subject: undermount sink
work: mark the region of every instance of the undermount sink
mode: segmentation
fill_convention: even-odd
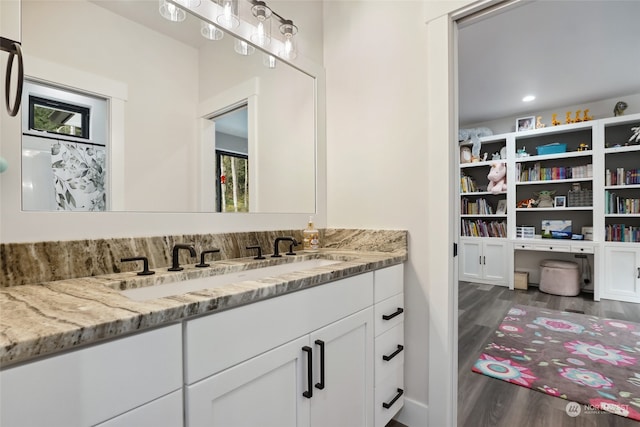
[[[150,286],[124,290],[121,294],[135,301],[142,301],[184,294],[200,290],[215,288],[235,283],[251,280],[258,280],[263,278],[276,276],[288,273],[303,271],[319,267],[323,267],[343,262],[343,261],[324,259],[312,259],[310,260],[282,264],[206,277]]]

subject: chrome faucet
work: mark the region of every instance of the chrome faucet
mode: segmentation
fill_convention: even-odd
[[[296,255],[293,251],[293,246],[297,246],[299,243],[292,237],[278,237],[275,239],[274,246],[274,250],[273,255],[270,256],[273,257],[281,257],[280,253],[279,252],[279,245],[281,241],[287,241],[291,243],[289,249],[289,251],[285,254],[288,255]]]
[[[182,271],[184,268],[179,266],[179,257],[178,257],[180,249],[184,249],[189,250],[191,257],[197,257],[196,252],[192,245],[186,244],[175,244],[172,251],[172,267],[167,270],[170,271]]]

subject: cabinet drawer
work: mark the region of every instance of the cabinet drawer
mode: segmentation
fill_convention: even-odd
[[[119,427],[142,426],[165,427],[178,427],[183,426],[183,394],[181,389],[175,392],[116,417],[98,425],[95,427]]]
[[[376,304],[374,309],[375,323],[375,337],[387,331],[397,325],[403,322],[404,318],[404,294],[401,293]]]
[[[594,246],[590,245],[571,245],[571,252],[576,253],[586,253],[593,254],[594,252]]]
[[[404,323],[400,323],[375,339],[375,379],[376,385],[380,383],[391,374],[404,365]]]
[[[549,244],[536,244],[534,250],[545,251],[567,252],[570,252],[570,246],[568,245],[563,245],[552,242],[547,243]]]
[[[375,271],[374,273],[375,291],[374,289],[375,303],[379,302],[399,293],[403,292],[403,276],[404,268],[402,263],[401,264]]]
[[[536,250],[535,247],[536,246],[532,244],[522,243],[514,243],[514,249],[517,250]]]
[[[0,407],[0,426],[83,426],[94,425],[124,413],[169,393],[180,389],[182,385],[182,349],[181,326],[177,324],[82,349],[5,370],[0,373],[0,381],[4,390],[13,390],[13,393],[2,393]]]
[[[375,389],[375,404],[374,413],[375,427],[384,427],[397,413],[402,407],[404,403],[404,392],[403,367],[401,366],[384,379]]]
[[[185,376],[186,383],[190,384],[280,345],[372,305],[373,297],[373,273],[370,272],[274,298],[188,321],[185,326],[185,357],[186,361]]]

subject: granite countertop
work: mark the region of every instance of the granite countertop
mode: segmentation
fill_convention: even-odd
[[[159,268],[154,276],[138,276],[132,272],[55,281],[32,285],[14,286],[0,290],[0,366],[4,367],[39,357],[154,327],[181,321],[199,315],[228,309],[404,262],[407,258],[406,249],[389,252],[371,252],[347,250],[323,249],[315,253],[299,252],[297,256],[280,258],[279,262],[293,262],[317,258],[334,259],[342,262],[326,266],[201,290],[185,294],[143,301],[135,301],[123,295],[121,290],[221,274],[270,265],[277,261],[270,259],[259,261],[247,258],[214,262],[209,268],[195,268],[193,264],[184,266],[185,270],[176,274]]]

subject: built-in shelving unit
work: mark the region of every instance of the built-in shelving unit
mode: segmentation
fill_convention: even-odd
[[[501,153],[502,158],[490,161],[460,164],[461,181],[466,178],[475,184],[473,191],[459,193],[461,260],[460,279],[513,286],[513,270],[518,267],[518,257],[545,257],[544,252],[555,252],[547,255],[585,263],[593,267],[594,297],[640,302],[640,195],[640,144],[629,142],[633,127],[640,126],[640,114],[623,116],[498,135],[482,138],[481,156],[486,152],[489,158],[495,153]],[[572,233],[585,236],[588,240],[548,239],[541,238],[548,221],[570,221]],[[507,167],[507,191],[496,194],[486,191],[489,170],[495,161],[504,162]],[[608,276],[610,269],[606,265],[612,263],[615,256],[636,260],[632,271],[616,261],[617,269],[625,272],[625,277],[633,273],[633,280]],[[484,262],[487,251],[495,257],[503,257],[507,280],[492,267],[492,274],[482,273],[487,268]],[[554,202],[551,207],[520,207],[532,199],[537,200],[540,191],[549,191]],[[493,207],[491,214],[462,211],[462,206],[482,200]],[[499,223],[506,231],[505,235],[475,233],[474,227]],[[516,238],[516,229],[520,225],[534,230],[533,238]],[[538,154],[538,148],[552,145],[559,144],[564,148],[555,152]],[[506,212],[496,215],[497,203],[502,200],[506,201]],[[618,280],[622,285],[609,285]]]

